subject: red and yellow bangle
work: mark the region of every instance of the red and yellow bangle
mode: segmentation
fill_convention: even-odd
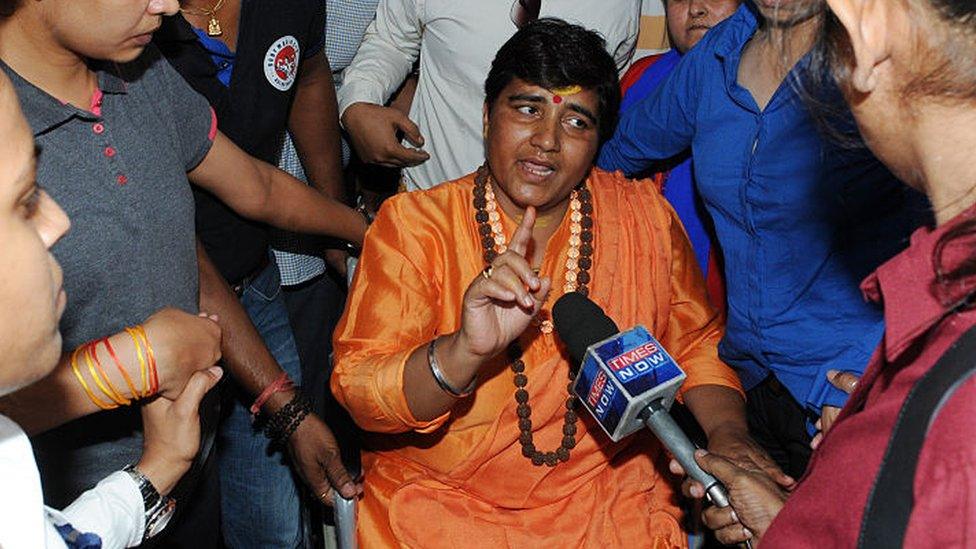
[[[145,329],[142,325],[138,325],[133,328],[140,337],[145,347],[148,365],[150,386],[148,396],[158,393],[159,388],[159,383],[157,366],[153,349]]]
[[[124,366],[120,362],[108,337],[106,337],[94,343],[96,352],[99,344],[103,344],[110,355],[134,398],[138,398],[141,394],[136,388],[132,380]]]
[[[140,368],[140,378],[142,382],[143,391],[141,395],[142,397],[146,397],[150,396],[151,385],[150,384],[147,363],[142,350],[142,346],[136,330],[132,328],[126,327],[125,331],[133,341]]]
[[[125,331],[133,341],[137,360],[140,368],[141,389],[137,388],[117,354],[109,337],[90,342],[75,349],[71,356],[71,365],[73,372],[90,400],[99,408],[107,410],[129,405],[134,401],[154,395],[159,391],[159,381],[155,354],[143,326],[138,325],[133,327],[126,327]],[[131,391],[132,399],[128,398],[114,386],[98,355],[98,345],[103,345],[114,362],[127,387]],[[111,402],[107,402],[98,396],[83,374],[78,363],[79,355],[83,356],[93,383]]]
[[[83,347],[79,347],[73,351],[71,358],[71,366],[74,374],[90,399],[95,405],[104,410],[110,410],[118,407],[118,405],[106,403],[97,397],[86,382],[79,368],[77,359],[80,351],[82,351]]]
[[[130,405],[131,401],[123,396],[113,385],[108,375],[102,367],[97,355],[94,342],[90,342],[84,346],[84,357],[88,367],[96,384],[103,394],[120,406]]]

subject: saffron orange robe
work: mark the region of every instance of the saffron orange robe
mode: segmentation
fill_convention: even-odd
[[[503,355],[483,367],[476,392],[435,421],[419,421],[412,416],[403,392],[403,371],[408,355],[437,336],[459,330],[463,292],[485,267],[472,204],[473,174],[428,190],[397,195],[387,201],[369,230],[343,316],[335,336],[335,366],[331,389],[368,435],[364,454],[365,494],[359,505],[359,540],[364,547],[629,547],[684,547],[687,539],[679,524],[675,480],[667,471],[665,453],[649,433],[641,432],[614,444],[581,408],[577,442],[569,461],[553,468],[532,465],[521,453],[512,373]],[[674,212],[649,181],[633,181],[595,169],[587,182],[593,196],[594,250],[590,295],[622,328],[643,323],[665,346],[688,374],[683,390],[710,383],[742,390],[733,371],[718,359],[716,347],[724,327],[706,299],[705,286],[689,242]],[[521,336],[536,447],[544,451],[558,448],[562,439],[569,365],[559,338],[532,326]],[[540,274],[554,280],[547,310],[563,292],[570,222],[567,214],[547,247]],[[506,234],[509,238],[517,225],[502,214]]]

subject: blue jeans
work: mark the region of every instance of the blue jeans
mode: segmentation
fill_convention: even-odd
[[[302,514],[298,481],[291,470],[287,456],[282,448],[271,447],[270,440],[252,424],[249,407],[254,397],[235,389],[233,402],[228,404],[229,413],[221,424],[218,441],[218,451],[223,537],[226,545],[231,549],[261,548],[291,548],[304,546]],[[301,384],[301,369],[298,352],[289,322],[288,312],[281,294],[279,271],[272,257],[271,264],[246,286],[241,296],[241,302],[272,355],[296,384]]]

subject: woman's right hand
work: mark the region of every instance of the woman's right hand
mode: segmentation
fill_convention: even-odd
[[[218,367],[212,367],[192,374],[184,389],[174,401],[161,396],[141,407],[144,432],[143,455],[136,467],[149,479],[160,494],[165,495],[171,492],[178,480],[186,473],[199,449],[200,437],[199,405],[205,394],[217,384],[224,372]]]
[[[221,331],[215,316],[204,313],[193,315],[174,308],[165,308],[152,315],[142,324],[155,355],[160,386],[159,394],[171,400],[175,400],[179,396],[191,375],[214,365],[221,358]]]
[[[464,351],[487,360],[501,352],[527,328],[532,319],[545,302],[551,287],[551,281],[547,278],[540,279],[532,269],[525,256],[531,239],[536,213],[534,207],[528,207],[505,252],[501,254],[492,262],[489,276],[485,273],[481,274],[470,284],[463,297],[461,327],[456,339]]]

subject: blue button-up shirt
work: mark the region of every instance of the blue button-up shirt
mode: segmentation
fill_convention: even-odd
[[[719,348],[721,358],[736,368],[747,390],[772,373],[815,416],[825,404],[841,407],[847,396],[827,383],[826,372],[832,369],[862,372],[884,329],[880,308],[863,300],[858,288],[860,280],[907,244],[907,238],[925,210],[917,195],[902,185],[866,150],[851,151],[822,138],[795,87],[793,75],[807,64],[804,59],[778,89],[765,109],[760,109],[750,92],[736,82],[743,48],[757,29],[757,17],[747,2],[729,19],[712,29],[681,61],[665,83],[623,116],[614,138],[603,147],[598,163],[602,168],[635,174],[655,160],[669,158],[691,146],[697,187],[714,221],[725,262],[728,304],[727,332]]]

